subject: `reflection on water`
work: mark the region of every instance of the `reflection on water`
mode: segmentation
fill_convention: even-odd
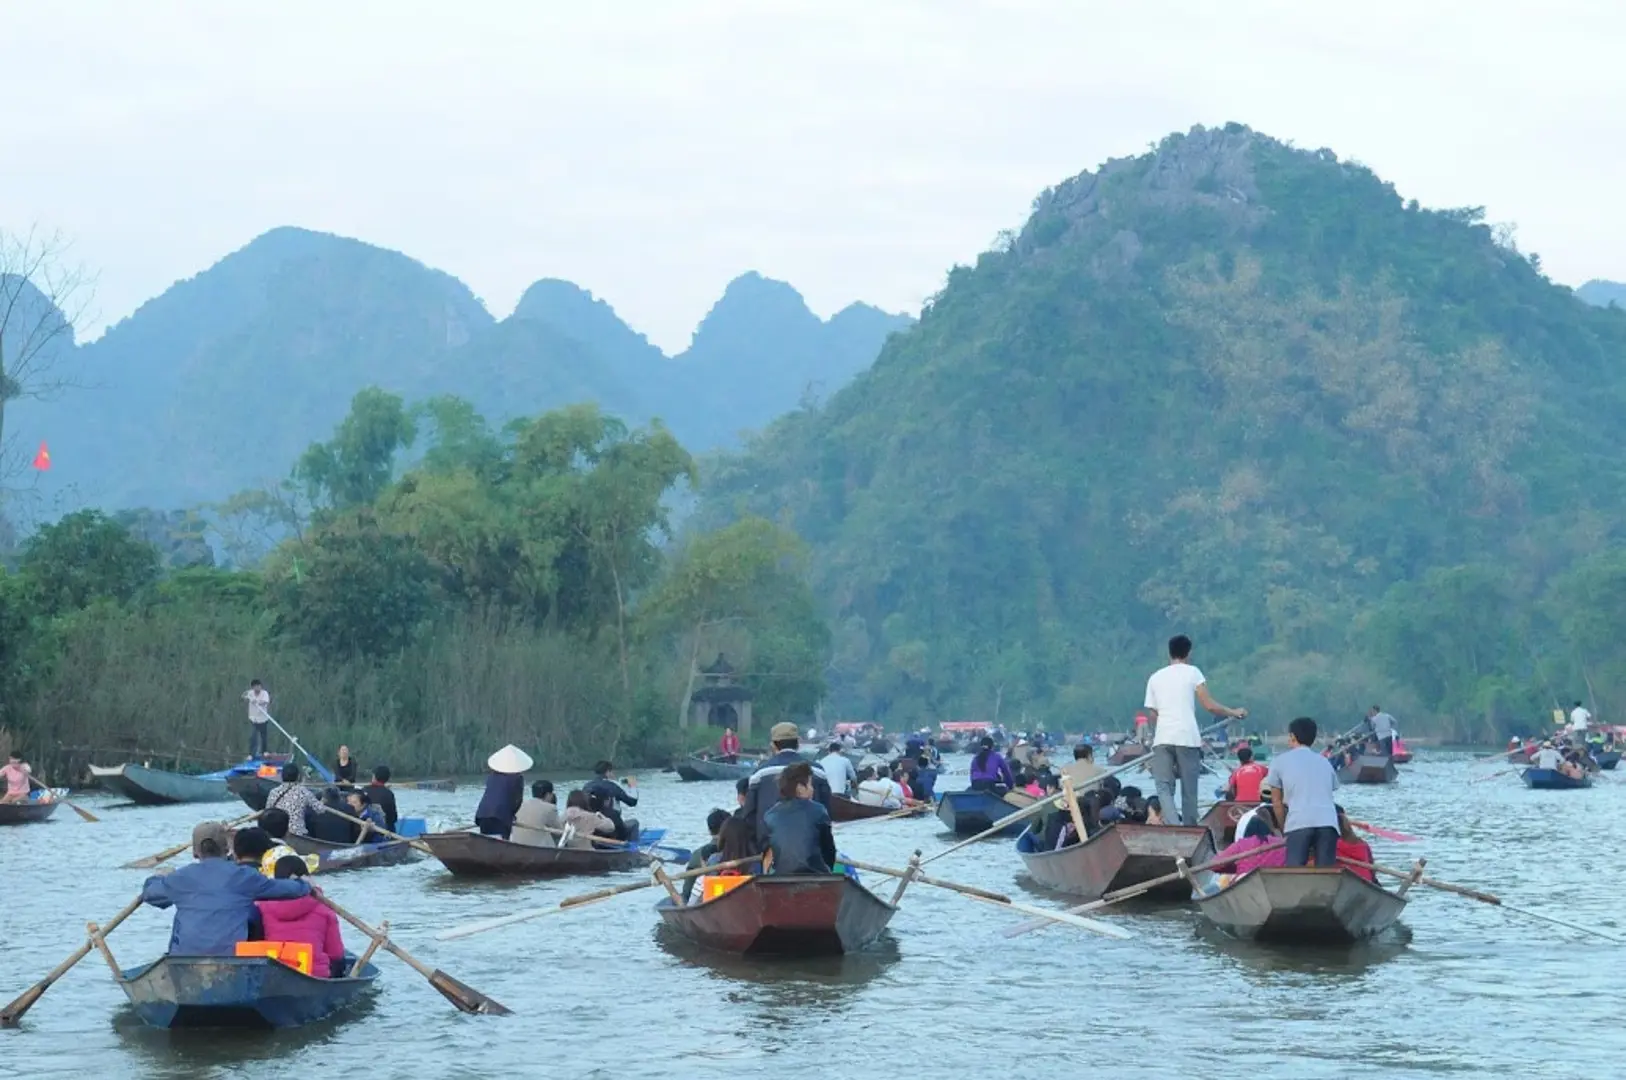
[[[655,889],[453,942],[436,942],[437,931],[638,879],[637,873],[536,882],[455,880],[433,859],[404,866],[346,872],[323,883],[339,902],[373,924],[386,919],[407,950],[515,1009],[513,1018],[463,1017],[410,969],[386,956],[374,1004],[307,1030],[266,1036],[152,1032],[139,1027],[104,967],[88,959],[44,995],[18,1031],[0,1032],[0,1076],[248,1078],[355,1073],[489,1079],[497,1074],[636,1078],[826,1072],[840,1048],[875,1046],[874,1069],[1021,1080],[1071,1074],[1097,1064],[1151,1078],[1256,1074],[1299,1080],[1530,1075],[1506,1039],[1572,1029],[1578,1017],[1608,1015],[1620,987],[1616,954],[1505,910],[1417,887],[1396,937],[1323,954],[1242,943],[1214,934],[1189,907],[1118,907],[1101,914],[1135,935],[1119,942],[1061,926],[1006,938],[1021,918],[926,885],[911,886],[881,943],[858,956],[805,963],[715,955],[667,931],[654,911]],[[1511,776],[1480,783],[1463,755],[1425,755],[1392,787],[1348,788],[1340,795],[1353,816],[1427,838],[1416,846],[1374,841],[1379,861],[1400,867],[1427,855],[1429,875],[1493,892],[1512,903],[1622,931],[1621,873],[1610,853],[1626,807],[1626,784],[1611,781],[1580,792],[1528,792]],[[117,865],[185,839],[195,821],[239,811],[221,806],[115,809],[94,825],[65,814],[44,825],[0,829],[6,892],[0,898],[0,999],[8,1000],[75,949],[87,920],[105,921],[136,893],[146,875]],[[706,811],[732,797],[728,784],[679,784],[672,775],[650,774],[641,789],[640,816],[686,847],[701,841]],[[841,826],[837,843],[855,858],[901,868],[917,847],[929,856],[955,843],[932,817]],[[1023,867],[1009,840],[974,845],[931,864],[931,874],[1057,908],[1076,901],[1050,894],[1022,895]],[[1540,1066],[1543,1078],[1607,1077],[1621,1074],[1610,1037],[1569,1040]],[[158,956],[168,939],[169,916],[146,909],[116,931],[111,945],[126,966]],[[445,824],[468,821],[479,790],[399,793],[402,812]],[[883,1049],[912,1039],[902,1063]]]

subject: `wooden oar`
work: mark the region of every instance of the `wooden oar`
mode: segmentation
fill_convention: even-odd
[[[152,855],[123,864],[124,869],[148,869],[153,868],[190,849],[192,844],[190,840]],[[226,828],[231,829],[259,818],[264,811],[256,811],[226,823]]]
[[[656,877],[649,880],[620,885],[566,898],[555,906],[533,909],[509,915],[467,924],[435,935],[437,940],[452,940],[470,936],[511,925],[601,902],[617,896],[662,884]],[[714,873],[757,861],[755,856],[698,868],[680,873],[667,875],[668,883]]]
[[[917,815],[925,812],[929,805],[920,801],[883,815],[874,817],[856,819],[835,823],[831,828],[836,829],[846,826],[858,824],[870,821],[882,821]]]
[[[923,866],[962,849],[967,846],[1002,832],[1011,825],[1036,815],[1064,798],[1061,791],[1038,800],[1031,805],[1004,817],[979,834],[959,842],[923,860]],[[1098,785],[1107,778],[1126,771],[1150,759],[1153,755],[1150,751],[1145,754],[1121,765],[1107,769],[1087,780],[1082,786],[1086,788]],[[1199,735],[1204,735],[1225,726],[1225,720],[1204,730]],[[1073,784],[1063,784],[1064,790],[1073,788]]]
[[[99,823],[99,818],[64,797],[52,796],[66,805],[85,821],[91,823]],[[48,793],[52,792],[50,787],[30,775],[28,778],[31,784]]]
[[[1227,858],[1216,858],[1198,866],[1177,871],[1105,894],[1096,900],[1067,909],[1067,913],[1077,915],[1093,912],[1114,904],[1137,897],[1153,889],[1191,875],[1235,863],[1242,859],[1286,847],[1286,839],[1279,839]],[[1005,936],[1014,937],[1044,928],[1046,923],[1040,920],[1031,920],[1005,931]]]
[[[1618,944],[1626,944],[1626,940],[1579,924],[1566,921],[1542,913],[1508,904],[1495,895],[1426,877],[1420,876],[1415,879],[1416,883],[1463,896],[1513,912],[1600,938]],[[1339,861],[1347,865],[1361,868],[1403,879],[1412,879],[1414,874],[1376,864],[1364,862],[1346,857],[1340,857]]]
[[[324,806],[322,811],[359,826],[363,826],[375,833],[393,840],[406,843],[426,854],[433,855],[432,849],[426,844],[420,840],[404,836],[372,823],[331,807]]]
[[[1512,748],[1496,754],[1477,758],[1470,764],[1477,765],[1494,762],[1504,759],[1515,753],[1521,753],[1526,751],[1526,746],[1522,745]]]
[[[410,955],[381,932],[369,926],[322,893],[320,900],[338,915],[370,938],[373,942],[401,960],[425,977],[430,984],[459,1010],[468,1013],[495,1015],[511,1015],[511,1010],[488,996],[477,991],[439,969],[433,969]]]
[[[1423,838],[1374,825],[1366,822],[1348,819],[1354,827],[1385,839],[1401,843],[1407,843],[1422,842]]]
[[[1519,767],[1515,767],[1508,769],[1502,769],[1470,781],[1470,785],[1486,781],[1510,774],[1519,771]]]
[[[937,879],[920,873],[916,865],[907,870],[900,870],[857,861],[850,859],[842,860],[845,864],[856,868],[896,878],[914,881],[944,889],[978,901],[995,905],[1040,919],[1062,923],[1121,940],[1129,940],[1134,936],[1127,931],[1109,924],[1082,918],[1069,912],[1048,910],[1016,902],[1006,895],[978,888]]]
[[[87,937],[86,942],[62,963],[0,1011],[0,1026],[7,1027],[15,1026],[32,1005],[57,981],[95,948],[97,937],[105,937],[142,905],[142,899],[139,895],[117,914],[101,926],[98,935]]]

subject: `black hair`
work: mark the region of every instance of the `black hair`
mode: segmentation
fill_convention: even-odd
[[[259,818],[259,826],[270,836],[280,840],[286,836],[290,823],[290,816],[283,808],[275,807],[264,811]]]
[[[538,799],[543,799],[554,792],[554,786],[552,782],[547,780],[539,780],[533,783],[531,790],[532,796]]]
[[[1260,839],[1267,840],[1273,835],[1273,822],[1262,812],[1251,818],[1244,832],[1244,837],[1255,837]]]
[[[371,797],[364,788],[352,788],[346,795],[357,797],[364,808],[372,803]]]
[[[285,783],[295,783],[299,781],[300,777],[300,770],[298,765],[292,762],[283,765],[281,772],[281,780]]]
[[[238,860],[249,859],[257,861],[275,846],[271,837],[264,829],[257,827],[250,827],[235,832],[232,842],[233,854]]]
[[[198,844],[196,850],[197,856],[201,858],[215,858],[222,857],[223,853],[218,842],[212,837],[201,840]]]
[[[613,771],[613,763],[608,760],[600,760],[593,766],[593,771],[595,775],[602,777],[606,776]]]
[[[713,810],[708,814],[707,821],[708,833],[713,836],[718,835],[724,824],[732,815],[727,811],[719,808]]]
[[[930,768],[930,760],[926,755],[922,754],[915,759],[915,763],[918,769]]]
[[[723,862],[733,862],[743,858],[749,858],[755,855],[754,844],[754,830],[752,824],[741,817],[730,815],[719,832],[719,853]]]
[[[12,749],[9,754],[9,758],[13,760],[21,761],[24,759],[24,755],[20,749]]]
[[[1298,717],[1289,723],[1289,732],[1300,745],[1306,747],[1312,746],[1316,739],[1318,731],[1316,722],[1311,717]]]
[[[1145,800],[1146,806],[1151,809],[1161,812],[1161,802],[1158,796],[1154,795],[1149,797]]]
[[[1079,743],[1073,749],[1073,755],[1075,760],[1093,760],[1094,752],[1093,748],[1090,744],[1084,743]]]
[[[984,768],[988,757],[993,751],[993,741],[991,737],[984,737],[979,744],[981,748],[979,752],[975,757],[973,763],[976,768],[980,770]]]
[[[736,783],[736,793],[739,795],[747,794],[749,790],[749,777],[740,777]]]
[[[1190,638],[1183,633],[1170,638],[1168,644],[1168,652],[1171,659],[1178,660],[1188,660],[1192,649],[1192,643]]]
[[[796,797],[796,789],[803,783],[811,783],[813,778],[812,765],[804,760],[787,766],[780,774],[778,780],[778,787],[782,801]]]
[[[1239,764],[1247,764],[1251,762],[1253,758],[1253,750],[1248,746],[1245,745],[1238,748],[1236,752]]]
[[[832,741],[827,748],[828,753],[841,753],[844,749],[842,745],[839,741]]]
[[[388,783],[391,778],[391,771],[388,765],[380,765],[375,767],[372,772],[373,779],[380,783]]]
[[[261,680],[257,678],[251,680],[251,687],[264,686]]]
[[[308,863],[299,855],[286,855],[279,858],[274,865],[274,876],[278,879],[288,879],[303,878],[307,876],[309,872]]]
[[[1122,785],[1116,776],[1109,776],[1101,781],[1100,787],[1103,793],[1108,796],[1107,802],[1115,801],[1122,790]]]

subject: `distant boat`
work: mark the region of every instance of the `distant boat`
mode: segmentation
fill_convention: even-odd
[[[1245,802],[1229,800],[1223,800],[1212,805],[1198,823],[1210,830],[1217,850],[1235,842],[1237,824],[1248,811],[1263,805],[1263,802]]]
[[[1621,760],[1622,755],[1620,751],[1601,751],[1594,755],[1600,770],[1605,771],[1613,771]]]
[[[1557,790],[1588,788],[1592,786],[1592,776],[1583,774],[1579,779],[1568,776],[1555,769],[1532,768],[1524,769],[1521,777],[1526,786],[1532,789]]]
[[[1338,780],[1341,785],[1364,784],[1391,784],[1397,781],[1399,775],[1392,758],[1381,755],[1360,755],[1349,765],[1338,771]]]
[[[228,801],[234,797],[226,782],[235,770],[230,769],[202,775],[195,775],[150,768],[139,764],[127,763],[122,765],[107,767],[93,765],[89,767],[92,775],[103,787],[140,805],[158,805]]]
[[[948,829],[958,835],[971,836],[987,830],[997,821],[1018,810],[993,792],[974,790],[943,793],[938,800],[937,816]],[[1002,830],[1002,835],[1016,836],[1026,828],[1025,822],[1016,822]]]
[[[324,978],[307,975],[279,961],[261,957],[194,957],[166,955],[151,963],[121,972],[116,980],[145,1024],[160,1029],[193,1028],[286,1029],[321,1020],[351,1005],[374,989],[378,971],[368,963],[356,977]]]
[[[725,762],[714,758],[691,755],[674,763],[680,780],[690,782],[715,781],[734,781],[751,776],[760,765],[760,760],[752,758],[741,758],[733,762]]]
[[[0,803],[0,826],[45,822],[50,818],[61,804],[61,798],[67,793],[63,789],[60,793],[54,792],[55,797],[50,799],[34,798],[14,803]]]

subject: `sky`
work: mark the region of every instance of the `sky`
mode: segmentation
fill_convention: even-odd
[[[501,317],[534,279],[561,276],[592,290],[667,351],[679,351],[729,280],[750,269],[793,283],[822,316],[858,299],[910,313],[1004,229],[1019,227],[1039,191],[1110,158],[1138,154],[1170,132],[1235,120],[1282,139],[1360,161],[1427,206],[1484,205],[1559,282],[1626,277],[1626,218],[1616,213],[1626,164],[1625,4],[1555,0],[1541,6],[1487,3],[1014,0],[575,0],[210,3],[16,0],[5,5],[0,64],[15,90],[0,117],[0,228],[60,230],[96,284],[86,337],[270,228],[286,224],[339,233],[403,252],[462,279]]]

